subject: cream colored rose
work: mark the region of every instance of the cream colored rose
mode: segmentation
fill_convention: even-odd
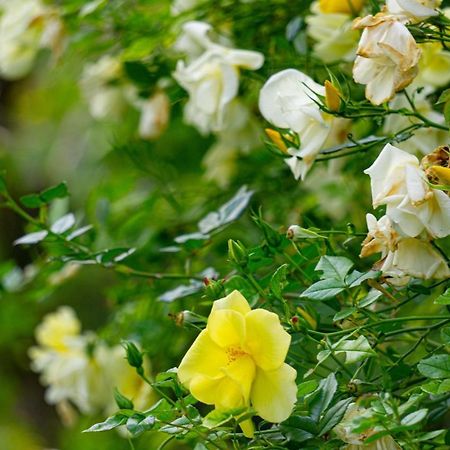
[[[325,89],[305,74],[294,69],[287,69],[273,75],[266,82],[260,92],[259,103],[259,108],[265,119],[273,125],[279,128],[289,129],[298,134],[301,143],[299,148],[289,148],[288,153],[292,156],[286,160],[296,179],[303,178],[311,167],[317,155],[325,143],[330,133],[330,126],[315,100],[319,101],[317,95],[325,96]]]
[[[0,77],[13,80],[23,77],[29,73],[41,48],[50,48],[56,51],[59,46],[62,36],[62,24],[55,9],[47,7],[39,0],[22,0],[18,2],[2,0],[0,4]]]
[[[386,214],[399,230],[404,234],[411,237],[415,237],[426,231],[434,238],[444,237],[450,234],[450,198],[445,192],[431,188],[427,182],[425,171],[420,167],[419,160],[414,156],[387,143],[373,165],[364,171],[371,177],[372,202],[375,208],[381,205],[386,205]]]
[[[227,107],[238,94],[239,82],[239,70],[243,68],[253,70],[260,68],[264,61],[263,55],[258,52],[228,48],[208,40],[200,33],[202,37],[201,42],[205,47],[205,51],[197,58],[189,63],[180,60],[172,77],[189,93],[189,99],[184,112],[186,122],[197,127],[200,132],[204,134],[221,131],[224,125],[224,117]]]
[[[119,81],[122,75],[122,66],[118,59],[108,55],[107,54],[94,63],[89,64],[84,68],[80,83],[85,98],[88,103],[90,114],[96,119],[117,119],[121,114],[126,104],[125,93],[122,86],[116,83]]]
[[[403,89],[412,82],[418,71],[417,65],[420,57],[420,50],[413,37],[405,25],[392,16],[388,16],[380,13],[375,16],[369,16],[354,21],[354,28],[363,30],[357,51],[357,57],[353,69],[353,76],[355,81],[366,85],[366,98],[374,104],[379,105],[393,98],[395,93]]]

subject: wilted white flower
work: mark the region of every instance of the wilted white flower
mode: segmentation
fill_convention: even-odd
[[[419,22],[433,16],[439,15],[435,8],[438,8],[442,2],[442,0],[386,0],[386,8],[388,13],[395,15],[409,22]]]
[[[187,64],[183,61],[179,60],[173,76],[176,80],[189,94],[189,100],[185,107],[185,121],[197,127],[201,133],[206,134],[212,131],[216,132],[223,129],[226,109],[233,99],[237,96],[239,85],[239,68],[256,70],[262,66],[264,59],[263,55],[258,52],[228,48],[210,41],[205,41],[206,49],[199,57]]]
[[[122,73],[122,66],[118,59],[108,55],[105,55],[95,62],[87,65],[84,69],[80,83],[84,96],[88,103],[90,114],[96,119],[105,119],[105,118],[118,119],[126,104],[124,88],[119,83]]]
[[[375,268],[382,271],[383,275],[387,277],[391,277],[394,284],[406,284],[411,276],[423,279],[430,279],[435,278],[440,279],[450,277],[450,270],[444,258],[432,245],[429,241],[406,237],[401,236],[394,228],[388,216],[384,216],[378,220],[372,215],[366,215],[368,230],[368,234],[362,245],[361,257],[369,256],[373,254],[380,253],[381,257],[379,262],[375,264]]]
[[[339,439],[340,439],[348,444],[350,444],[342,448],[346,450],[401,450],[401,448],[394,440],[391,436],[385,436],[369,444],[364,444],[365,439],[377,432],[374,430],[369,430],[362,433],[356,433],[352,430],[357,426],[353,423],[357,419],[366,416],[370,416],[370,410],[360,407],[354,403],[349,405],[349,406],[342,420],[333,430]]]
[[[39,0],[22,0],[18,2],[3,0],[0,3],[0,76],[7,79],[17,79],[29,74],[38,52],[42,48],[50,48],[57,51],[62,35],[62,24],[56,11],[46,6]]]
[[[365,171],[371,178],[372,201],[375,208],[381,205],[386,205],[386,214],[399,230],[404,234],[411,237],[416,237],[425,230],[433,237],[444,237],[450,234],[450,197],[443,191],[431,188],[427,182],[425,171],[420,167],[419,160],[414,156],[389,144],[387,144],[373,164]]]
[[[354,60],[359,35],[357,31],[352,28],[352,19],[350,14],[337,12],[329,13],[324,13],[321,9],[319,3],[315,1],[311,8],[312,14],[306,17],[306,22],[308,25],[307,32],[316,42],[313,47],[315,53],[324,63],[331,63],[340,60],[350,61]]]
[[[424,154],[429,153],[429,149],[438,147],[443,142],[445,142],[447,135],[446,131],[435,128],[428,128],[422,127],[414,131],[411,137],[395,145],[399,148],[412,153],[419,151]],[[428,87],[417,92],[410,88],[406,88],[409,95],[413,98],[416,109],[421,115],[434,122],[444,125],[445,121],[444,116],[433,109],[433,106],[427,97],[432,89]],[[394,134],[416,123],[421,123],[420,119],[413,116],[407,116],[400,114],[393,114],[386,119],[383,127],[383,131],[388,134]],[[403,108],[410,108],[410,105],[405,95],[397,95],[389,104],[390,108],[397,110]],[[414,85],[417,84],[415,80]]]
[[[418,71],[417,65],[420,57],[420,50],[413,37],[405,25],[392,16],[380,13],[375,16],[369,16],[356,20],[354,24],[355,29],[364,29],[357,50],[357,57],[353,69],[353,76],[355,81],[366,85],[366,98],[376,105],[381,104],[393,98],[394,94],[403,89],[412,82]]]
[[[146,100],[139,99],[135,102],[135,106],[140,110],[139,131],[139,135],[141,138],[150,140],[158,138],[164,131],[168,125],[170,114],[170,103],[167,95],[163,90],[159,90]]]

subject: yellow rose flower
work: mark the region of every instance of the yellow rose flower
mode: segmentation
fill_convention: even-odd
[[[253,407],[259,416],[270,422],[282,422],[290,416],[296,400],[296,370],[284,362],[288,351],[291,339],[289,334],[283,328],[276,314],[263,309],[251,310],[247,301],[236,289],[228,296],[214,302],[208,321],[206,329],[201,332],[183,359],[178,370],[179,379],[191,392],[196,399],[207,404],[214,405],[219,411],[245,406]],[[253,437],[253,423],[249,420],[240,423],[246,437]]]
[[[357,13],[361,10],[365,0],[319,0],[320,10],[324,13],[345,13],[349,14],[353,13]]]

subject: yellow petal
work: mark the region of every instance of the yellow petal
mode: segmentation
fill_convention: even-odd
[[[228,377],[234,381],[240,386],[242,395],[244,399],[244,403],[247,404],[249,403],[250,394],[252,385],[255,377],[255,364],[250,356],[240,356],[223,369],[224,372]]]
[[[226,309],[230,309],[240,313],[244,315],[248,313],[251,309],[247,301],[243,295],[239,291],[235,290],[232,293],[225,297],[214,302],[212,308],[212,312],[219,310]]]
[[[192,379],[198,375],[204,375],[212,378],[219,377],[223,375],[221,368],[227,364],[228,358],[224,350],[217,345],[210,337],[207,330],[203,330],[199,335],[185,355],[178,368],[178,375],[180,382],[188,388]]]
[[[283,364],[279,369],[271,371],[264,371],[257,368],[256,375],[251,394],[251,402],[256,411],[259,416],[268,421],[277,423],[285,420],[290,416],[296,401],[297,386],[295,382],[296,376],[296,370],[287,364]]]
[[[233,310],[218,310],[211,313],[208,319],[207,329],[212,340],[218,345],[223,348],[231,346],[241,346],[245,338],[245,319],[243,315]]]
[[[319,7],[322,13],[343,13],[347,14],[356,13],[360,11],[363,5],[364,0],[319,0]]]
[[[247,337],[246,340],[246,348],[252,356],[257,366],[265,370],[273,370],[279,368],[284,362],[290,343],[291,337],[281,326],[278,316],[274,313],[261,309],[255,309],[245,316]]]
[[[335,112],[339,110],[341,102],[340,96],[340,92],[339,91],[330,81],[326,80],[324,85],[325,87],[325,98],[326,104],[329,110]]]
[[[245,437],[249,438],[253,438],[254,436],[254,432],[255,428],[252,419],[248,419],[239,423],[239,425],[242,430]]]

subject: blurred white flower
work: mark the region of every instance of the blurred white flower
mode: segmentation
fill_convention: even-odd
[[[435,8],[438,8],[442,2],[442,0],[386,0],[386,6],[387,12],[405,19],[409,22],[419,22],[433,16],[439,15]]]
[[[126,104],[124,88],[119,83],[122,73],[122,67],[119,60],[106,54],[94,63],[89,64],[84,68],[80,83],[85,98],[88,103],[90,114],[96,119],[115,119],[119,118]]]
[[[30,348],[29,353],[32,369],[41,374],[41,383],[47,387],[45,399],[48,403],[62,406],[63,411],[68,401],[75,405],[84,415],[106,411],[110,412],[114,410],[114,387],[118,388],[122,394],[137,402],[136,407],[144,408],[149,405],[148,401],[152,389],[143,386],[143,382],[132,367],[127,364],[124,350],[121,346],[109,347],[97,339],[93,333],[87,333],[81,334],[81,325],[72,308],[65,306],[46,316],[43,321],[36,329],[36,340],[38,345]]]
[[[61,44],[62,36],[62,24],[56,10],[46,6],[39,0],[22,0],[18,2],[3,0],[0,3],[0,76],[6,79],[14,80],[25,76],[30,72],[39,50],[43,48],[49,48],[56,51]]]
[[[206,1],[204,0],[174,0],[172,3],[171,8],[171,12],[173,15],[177,15],[195,8],[199,6]]]
[[[347,135],[346,130],[351,122],[340,118],[336,119],[322,112],[317,102],[319,101],[318,95],[325,96],[325,88],[300,71],[292,69],[287,69],[273,75],[266,82],[260,92],[259,103],[259,109],[266,120],[278,128],[289,129],[298,134],[300,142],[300,148],[289,147],[286,152],[292,157],[285,159],[296,179],[304,179],[307,173],[312,166],[320,150],[327,145],[335,145],[344,141]]]
[[[331,63],[341,60],[350,61],[354,61],[359,36],[358,32],[352,28],[352,18],[349,14],[337,12],[331,13],[326,13],[322,11],[318,2],[314,2],[311,7],[312,14],[307,16],[305,20],[308,26],[307,33],[316,41],[313,47],[314,53],[325,63]]]
[[[376,105],[381,104],[393,98],[395,93],[403,89],[412,82],[418,71],[417,65],[420,57],[420,50],[413,37],[405,25],[392,16],[380,13],[375,16],[368,16],[354,21],[354,29],[364,29],[357,50],[357,57],[353,69],[353,76],[355,81],[366,85],[366,98]]]
[[[414,131],[411,137],[397,144],[397,147],[410,153],[414,153],[418,151],[424,154],[429,153],[429,149],[438,147],[441,143],[446,141],[447,131],[434,128],[422,127]],[[427,97],[433,90],[429,87],[416,92],[411,86],[407,91],[414,101],[415,107],[419,113],[428,119],[436,123],[444,125],[445,121],[444,116],[433,109],[433,106]],[[387,134],[394,134],[416,123],[421,123],[420,119],[413,116],[407,116],[400,114],[391,114],[385,121],[383,127],[383,132]],[[411,108],[409,103],[405,95],[398,95],[388,104],[391,109]],[[415,80],[414,85],[418,84]]]
[[[138,127],[139,135],[142,139],[148,139],[150,140],[158,138],[165,130],[168,124],[170,115],[170,103],[167,95],[163,90],[159,90],[146,100],[138,99],[135,103],[135,105],[140,112],[139,129]]]
[[[174,44],[173,48],[177,51],[184,54],[188,63],[200,56],[213,42],[209,35],[212,34],[212,26],[207,23],[199,21],[190,21],[183,23],[181,29],[181,33]]]
[[[419,72],[415,81],[414,84],[418,86],[428,86],[439,87],[446,86],[450,81],[450,52],[444,49],[440,42],[421,43],[420,46],[422,54],[419,63]]]
[[[371,177],[372,202],[375,208],[381,205],[386,205],[386,214],[400,231],[407,236],[416,237],[425,230],[433,237],[444,237],[450,234],[450,198],[444,191],[433,189],[428,185],[425,171],[420,167],[419,160],[414,156],[387,143],[373,165],[363,171]]]
[[[205,156],[202,163],[206,169],[205,178],[209,180],[214,181],[221,187],[227,187],[231,178],[237,170],[237,160],[240,154],[246,153],[253,148],[257,147],[261,143],[259,127],[248,108],[241,102],[237,98],[230,103],[225,114],[224,121],[224,129],[217,133],[217,140],[208,151]]]
[[[258,52],[228,48],[208,40],[204,42],[207,49],[197,58],[187,64],[183,61],[178,61],[173,77],[189,94],[189,99],[184,111],[186,122],[195,126],[201,133],[206,134],[212,131],[217,132],[222,130],[224,126],[224,115],[229,104],[237,96],[239,85],[239,69],[242,68],[255,70],[260,68],[264,61],[263,55]]]

